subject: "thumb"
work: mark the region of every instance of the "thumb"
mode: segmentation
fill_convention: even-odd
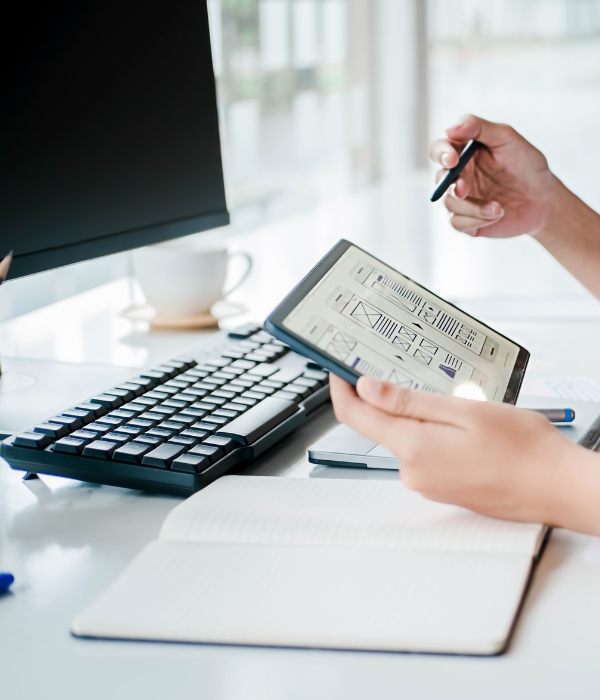
[[[474,115],[468,114],[460,118],[457,123],[446,130],[447,135],[452,141],[467,142],[473,139],[478,141],[490,148],[497,148],[505,145],[519,138],[518,133],[511,127],[505,124],[496,123],[488,121]]]
[[[430,422],[458,425],[465,425],[469,420],[474,402],[464,399],[438,394],[431,394],[404,388],[371,377],[361,376],[357,384],[357,392],[360,398],[367,403],[389,414]]]

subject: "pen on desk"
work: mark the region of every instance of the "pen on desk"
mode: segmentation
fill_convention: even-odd
[[[471,140],[462,151],[460,155],[458,164],[454,167],[449,169],[447,173],[438,184],[431,197],[431,202],[435,202],[439,200],[447,190],[458,178],[460,174],[469,161],[484,144],[474,140]]]
[[[0,285],[5,281],[7,276],[10,265],[12,261],[12,251],[0,261]]]
[[[9,573],[0,573],[0,594],[6,593],[14,581],[14,576]]]
[[[575,410],[568,408],[558,408],[542,409],[530,409],[545,416],[551,423],[570,423],[574,421],[575,417]]]

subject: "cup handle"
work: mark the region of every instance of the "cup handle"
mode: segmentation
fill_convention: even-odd
[[[235,252],[230,254],[228,260],[236,256],[243,257],[246,261],[247,265],[246,269],[239,280],[229,289],[223,291],[223,297],[227,296],[240,287],[242,283],[246,280],[249,275],[251,271],[253,266],[253,262],[252,258],[248,253],[240,251]]]

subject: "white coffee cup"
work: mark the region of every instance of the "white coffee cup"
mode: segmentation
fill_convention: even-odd
[[[166,243],[138,249],[133,252],[134,271],[149,304],[154,307],[158,315],[168,317],[192,316],[207,313],[216,302],[222,299],[239,287],[250,273],[252,266],[252,259],[247,253],[241,252],[229,253],[225,246],[217,246],[203,247],[199,245],[176,243]],[[229,260],[236,256],[243,257],[248,265],[241,278],[229,289],[224,291],[227,269]]]

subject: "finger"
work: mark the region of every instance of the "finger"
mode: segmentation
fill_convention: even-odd
[[[355,430],[362,435],[393,450],[402,459],[413,450],[423,432],[424,424],[414,419],[397,416],[384,412],[362,400],[350,386],[339,378],[331,375],[330,380],[331,396],[336,417],[341,422]]]
[[[472,139],[479,141],[490,148],[497,148],[506,145],[512,141],[520,137],[513,128],[505,124],[491,122],[480,118],[474,115],[469,114],[462,117],[457,123],[446,130],[447,135],[451,141],[457,141],[463,143]]]
[[[450,223],[455,230],[474,236],[478,235],[479,230],[489,227],[499,222],[501,218],[492,220],[463,216],[456,214],[450,214]]]
[[[407,389],[369,377],[360,377],[357,386],[357,393],[359,397],[369,404],[391,415],[416,419],[421,421],[434,422],[459,426],[464,426],[472,419],[475,402],[454,397],[437,394],[431,394]]]
[[[448,193],[443,200],[445,207],[452,213],[464,216],[478,219],[496,221],[504,215],[504,211],[500,204],[494,201],[483,203],[479,200],[471,198],[467,199],[460,199]]]
[[[429,156],[431,160],[442,165],[446,168],[450,168],[458,165],[459,155],[455,147],[446,139],[439,139],[432,142],[429,149]]]
[[[469,194],[471,190],[469,183],[465,179],[461,177],[456,181],[453,193],[456,198],[461,199],[465,199]]]

